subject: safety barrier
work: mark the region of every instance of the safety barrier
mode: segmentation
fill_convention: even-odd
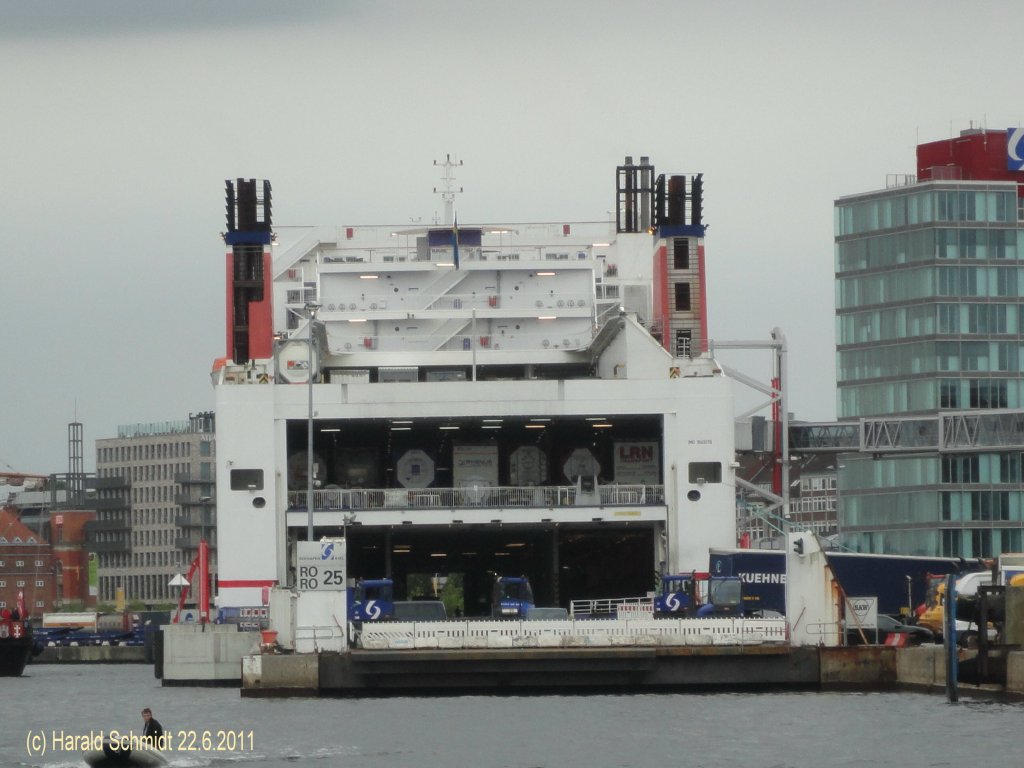
[[[788,641],[785,619],[716,618],[712,619],[649,619],[601,619],[554,621],[516,621],[366,622],[355,634],[357,647],[368,649],[458,649],[558,647],[748,645]]]

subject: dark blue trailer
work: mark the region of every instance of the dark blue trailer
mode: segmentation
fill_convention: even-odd
[[[738,577],[742,583],[744,614],[749,616],[765,609],[785,613],[785,592],[786,570],[784,553],[777,550],[756,550],[746,549],[724,550],[712,549],[710,553],[709,572],[714,577]]]
[[[878,613],[897,616],[908,606],[908,587],[913,608],[925,602],[929,574],[946,574],[978,569],[979,564],[958,558],[949,558],[871,554],[828,551],[826,555],[836,580],[848,597],[878,597]],[[785,611],[785,553],[779,550],[714,549],[710,551],[709,570],[714,576],[737,576],[742,581],[747,614],[761,610]]]

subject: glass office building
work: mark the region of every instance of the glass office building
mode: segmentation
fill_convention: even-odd
[[[1023,550],[1024,498],[1021,463],[1024,437],[974,440],[967,451],[952,450],[942,431],[952,422],[942,414],[986,410],[1012,430],[1021,423],[1024,393],[1024,232],[1021,224],[1024,173],[1014,169],[1015,131],[968,131],[955,139],[918,146],[918,176],[894,177],[884,190],[840,198],[835,204],[836,266],[837,410],[840,420],[890,420],[894,430],[905,430],[888,451],[844,455],[839,468],[839,527],[843,544],[858,551],[976,557]],[[939,436],[915,449],[910,431],[931,432],[933,423]]]

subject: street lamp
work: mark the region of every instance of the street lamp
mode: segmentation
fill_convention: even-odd
[[[317,312],[320,308],[321,304],[311,301],[304,304],[308,319],[307,332],[308,360],[307,374],[308,382],[307,467],[307,511],[308,515],[307,532],[307,541],[313,541],[314,529],[313,501],[314,497],[314,488],[313,423],[313,375],[314,351],[313,326]]]

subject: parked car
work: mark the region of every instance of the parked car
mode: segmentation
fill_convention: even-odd
[[[851,622],[847,620],[846,645],[861,645],[865,643],[862,633],[866,639],[867,644],[883,644],[891,634],[903,634],[907,635],[906,645],[917,645],[934,642],[934,636],[931,630],[921,626],[904,624],[891,617],[879,614],[877,618],[878,629],[861,629],[855,626],[851,626]]]

